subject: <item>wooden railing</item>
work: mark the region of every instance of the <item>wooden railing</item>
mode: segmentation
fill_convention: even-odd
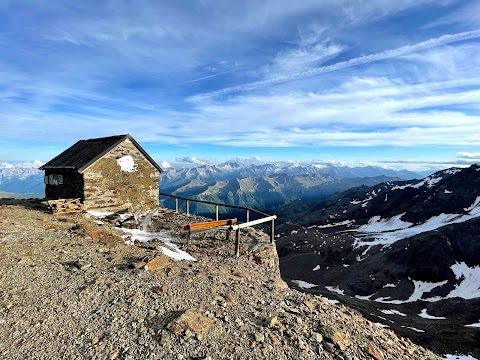
[[[245,211],[246,222],[230,226],[230,230],[235,231],[236,233],[236,254],[238,257],[240,242],[240,229],[261,224],[263,223],[270,222],[270,242],[274,244],[274,232],[276,215],[272,216],[268,214],[251,208],[234,205],[223,204],[204,200],[188,198],[165,193],[160,192],[159,195],[169,197],[175,199],[175,211],[179,213],[179,200],[185,201],[185,208],[187,216],[190,213],[189,208],[190,202],[206,204],[215,206],[215,220],[219,222],[219,207],[223,207]],[[261,218],[256,220],[250,221],[250,212],[261,216]]]

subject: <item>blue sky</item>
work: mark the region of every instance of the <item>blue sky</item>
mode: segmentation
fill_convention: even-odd
[[[191,158],[224,160],[235,157],[258,156],[267,160],[339,160],[353,162],[369,161],[396,167],[421,169],[480,161],[480,1],[456,0],[386,0],[218,1],[20,1],[0,0],[0,160],[48,160],[79,139],[131,133],[157,161],[172,161]]]

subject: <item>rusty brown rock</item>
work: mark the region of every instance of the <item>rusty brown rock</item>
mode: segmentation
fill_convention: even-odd
[[[289,289],[289,287],[287,283],[281,279],[280,278],[276,278],[274,281],[274,283],[278,288],[285,289]]]
[[[248,274],[239,270],[240,269],[236,268],[232,271],[232,275],[234,275],[242,278],[249,279],[252,277]]]
[[[374,358],[378,360],[383,360],[383,356],[380,352],[379,350],[372,346],[369,346],[367,349],[368,354],[372,356]]]
[[[167,325],[167,329],[169,330],[178,336],[188,332],[195,334],[200,341],[202,339],[204,334],[209,330],[214,327],[215,323],[213,320],[203,315],[200,310],[192,308],[188,310],[179,317],[171,322]]]
[[[104,282],[108,279],[104,276],[101,277],[100,276],[97,280],[96,278],[95,285],[98,285],[102,283],[106,283]]]
[[[314,304],[310,301],[309,300],[306,300],[302,303],[304,303],[304,306],[305,304],[310,311],[311,311],[315,308]]]
[[[167,256],[163,255],[159,255],[150,261],[144,266],[145,270],[157,270],[165,268],[169,263],[169,259]]]
[[[347,349],[347,347],[351,345],[351,343],[350,339],[347,334],[344,334],[344,333],[337,330],[330,326],[323,326],[320,330],[321,335],[335,344],[339,349],[343,351]]]

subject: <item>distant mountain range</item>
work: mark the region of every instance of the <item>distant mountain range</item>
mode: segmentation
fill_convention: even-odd
[[[37,169],[44,163],[39,161],[34,161],[32,162],[0,162],[0,197],[28,198],[33,197],[43,198],[44,194],[43,171]]]
[[[187,197],[196,197],[201,199],[256,208],[260,210],[267,210],[296,199],[309,200],[317,200],[324,199],[336,192],[360,185],[373,185],[386,180],[421,178],[424,174],[403,170],[393,170],[371,165],[359,166],[348,166],[343,163],[329,163],[313,162],[307,163],[280,161],[265,163],[258,159],[239,159],[216,164],[203,164],[198,166],[178,169],[169,166],[164,162],[165,170],[160,177],[160,191]],[[44,162],[35,161],[31,162],[0,162],[0,197],[44,197],[43,172],[37,169]],[[191,210],[195,212],[210,212],[210,208],[203,206],[198,208],[193,204]],[[172,206],[167,200],[164,205]]]
[[[315,293],[334,298],[362,311],[365,316],[381,325],[394,328],[397,332],[439,352],[473,353],[476,358],[480,356],[480,253],[480,165],[473,165],[465,169],[453,168],[437,172],[421,180],[382,183],[371,187],[362,186],[347,190],[321,202],[294,202],[277,209],[285,223],[276,228],[280,234],[277,243],[282,275],[294,284]]]
[[[324,199],[336,192],[360,185],[372,185],[389,180],[420,178],[421,174],[405,170],[392,170],[374,166],[353,167],[339,165],[312,163],[306,164],[287,162],[257,163],[237,161],[230,161],[220,164],[207,164],[195,167],[178,169],[168,168],[160,177],[160,191],[180,196],[255,208],[259,210],[268,210],[296,199],[307,200],[317,200]],[[191,204],[191,211],[198,213],[207,213],[212,211],[208,206]],[[173,201],[165,199],[164,205],[171,207]]]

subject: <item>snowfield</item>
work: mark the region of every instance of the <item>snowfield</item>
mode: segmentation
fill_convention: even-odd
[[[404,317],[408,315],[397,310],[391,309],[382,309],[378,311],[388,315],[398,315]]]
[[[442,177],[433,178],[431,177],[427,177],[420,182],[416,184],[408,184],[400,186],[399,185],[392,187],[391,191],[392,190],[402,190],[409,187],[418,189],[426,184],[429,188],[433,187],[435,184],[442,180]]]
[[[451,266],[451,270],[455,274],[456,279],[460,281],[455,287],[447,296],[443,297],[435,296],[437,297],[424,298],[423,295],[428,293],[434,289],[447,284],[448,280],[435,283],[424,282],[410,279],[414,285],[414,290],[408,299],[404,300],[393,300],[388,297],[382,297],[375,299],[371,299],[375,294],[364,296],[355,295],[355,298],[362,300],[371,301],[371,300],[382,303],[393,304],[401,304],[418,301],[436,302],[441,300],[458,297],[465,299],[469,299],[480,298],[480,266],[476,266],[472,268],[468,267],[464,262],[460,263],[457,263]],[[418,315],[428,319],[445,319],[431,316],[426,313],[426,308]]]
[[[447,319],[444,317],[439,317],[430,315],[427,313],[427,309],[423,309],[418,315],[419,316],[426,319],[437,320],[442,320]]]
[[[340,295],[344,295],[344,290],[342,290],[337,286],[338,287],[329,286],[325,286],[326,289],[332,292],[336,293]]]
[[[400,240],[414,236],[418,234],[434,230],[444,226],[464,222],[480,216],[480,195],[470,207],[464,209],[468,214],[441,214],[437,216],[433,216],[422,224],[412,226],[413,224],[401,221],[402,214],[393,217],[389,219],[382,220],[377,216],[372,217],[367,224],[360,227],[356,230],[361,237],[355,239],[353,246],[355,248],[363,246],[384,245],[388,246]],[[391,231],[396,227],[398,230]],[[407,228],[407,224],[410,224]]]
[[[293,283],[297,284],[300,288],[305,289],[309,289],[317,286],[317,285],[306,282],[302,280],[292,280]]]
[[[360,226],[358,229],[359,232],[366,233],[376,233],[386,231],[390,231],[408,228],[413,224],[409,222],[405,222],[400,219],[405,213],[401,214],[388,219],[383,219],[379,216],[374,216],[369,220],[368,224]]]
[[[469,299],[480,298],[480,266],[476,266],[472,268],[469,267],[463,262],[457,263],[451,266],[451,268],[455,275],[457,280],[462,280],[455,288],[447,297],[449,298],[458,297],[465,299]]]

